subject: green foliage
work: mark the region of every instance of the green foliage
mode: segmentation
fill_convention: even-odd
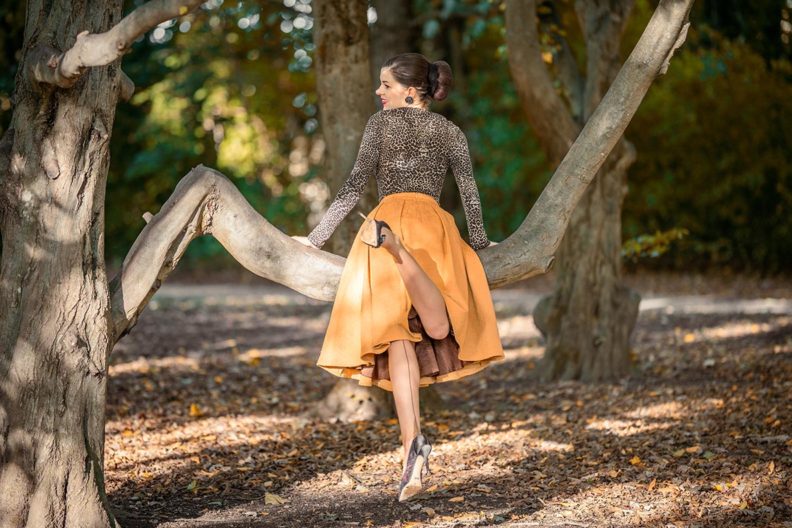
[[[465,127],[475,168],[475,174],[483,207],[483,214],[488,235],[491,240],[500,241],[517,229],[553,173],[548,169],[546,159],[530,130],[521,117],[516,95],[509,85],[496,69],[472,74],[468,80],[469,94],[471,98],[468,109],[470,114]],[[499,81],[505,89],[496,97],[485,97]],[[454,211],[460,227],[466,224],[461,206],[457,206]],[[505,69],[505,62],[491,64]],[[453,194],[457,198],[458,192],[455,186]]]
[[[725,39],[707,27],[690,31],[685,48],[676,54],[666,75],[656,81],[626,132],[637,148],[638,159],[629,172],[630,191],[624,204],[624,229],[627,237],[679,225],[687,228],[691,234],[668,254],[664,264],[682,268],[692,265],[728,265],[740,269],[755,268],[765,273],[787,270],[792,258],[792,169],[788,161],[792,145],[788,123],[792,114],[789,84],[792,68],[787,60],[770,61],[770,66],[746,44]]]
[[[674,240],[678,240],[689,234],[688,230],[684,228],[673,228],[664,232],[656,231],[652,234],[643,234],[627,240],[623,242],[621,255],[625,258],[635,262],[640,258],[655,258],[665,253],[669,250],[670,245]]]
[[[292,174],[289,161],[295,135],[309,137],[317,128],[315,97],[312,79],[303,73],[311,63],[307,53],[313,46],[305,37],[311,32],[294,28],[297,12],[268,4],[265,12],[254,2],[230,3],[214,0],[202,6],[203,12],[167,23],[147,35],[124,60],[124,69],[138,84],[132,101],[120,104],[113,137],[110,175],[108,179],[106,244],[109,260],[121,260],[144,225],[141,216],[146,211],[156,213],[173,191],[180,179],[199,163],[216,168],[230,178],[255,209],[282,230],[293,233],[304,232],[305,211],[298,189],[315,171],[314,167]],[[234,265],[224,248],[209,236],[192,242],[185,256],[185,262],[212,256],[213,266],[224,261]]]

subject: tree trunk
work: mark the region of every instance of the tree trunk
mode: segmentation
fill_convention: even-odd
[[[543,380],[572,379],[595,381],[618,378],[627,373],[630,362],[629,341],[636,319],[640,297],[621,283],[621,210],[626,187],[626,171],[635,158],[634,147],[622,137],[576,206],[558,251],[558,279],[554,292],[540,301],[534,310],[534,321],[546,339],[546,351],[540,366],[540,376]],[[621,60],[619,52],[621,37],[635,0],[604,0],[576,1],[575,6],[586,43],[586,77],[581,76],[570,47],[563,36],[558,36],[561,51],[554,57],[560,81],[567,95],[568,107],[558,94],[540,56],[541,49],[536,23],[536,4],[529,0],[511,0],[507,9],[507,30],[511,32],[510,62],[518,89],[539,142],[551,163],[557,163],[566,156],[581,127],[597,110],[604,95],[620,70]],[[516,22],[527,17],[529,22],[521,28]]]
[[[31,50],[40,42],[67,49],[81,30],[102,31],[112,26],[121,14],[121,1],[112,1],[99,8],[87,1],[57,1],[51,7],[32,0],[28,6],[28,27],[36,27],[36,31],[27,31],[17,83],[14,111],[6,160],[0,163],[0,228],[3,234],[0,303],[5,312],[0,323],[0,511],[3,527],[79,526],[92,528],[117,526],[105,495],[103,471],[106,377],[106,359],[112,347],[110,307],[104,259],[104,198],[109,159],[109,132],[113,125],[120,73],[118,65],[90,70],[71,90],[32,82],[24,73],[35,55]],[[46,13],[59,13],[64,16],[44,17]]]
[[[377,20],[373,26],[370,35],[371,74],[375,90],[379,83],[380,66],[389,58],[400,53],[413,51],[413,43],[419,40],[421,36],[419,30],[404,22],[413,19],[413,10],[410,2],[395,2],[391,0],[372,0],[372,4],[377,14]],[[379,97],[374,94],[372,89],[371,97],[375,104],[379,103]]]
[[[315,40],[317,47],[317,89],[322,110],[321,120],[325,140],[328,146],[324,170],[332,187],[331,199],[347,178],[357,156],[364,126],[368,118],[376,110],[372,84],[371,50],[367,19],[367,3],[356,0],[321,1],[315,2]],[[333,389],[308,414],[325,418],[336,417],[343,421],[376,419],[393,414],[391,400],[379,389],[367,388],[340,378]],[[336,234],[326,243],[337,254],[348,254],[358,224],[346,220],[338,226]],[[376,182],[372,178],[359,202],[359,207],[367,211],[376,204]]]
[[[576,379],[591,382],[617,379],[627,374],[630,366],[630,337],[637,319],[640,296],[621,282],[621,215],[623,199],[626,192],[626,171],[634,159],[634,147],[622,138],[576,207],[558,253],[559,265],[558,279],[553,294],[541,300],[533,319],[546,338],[546,349],[539,368],[540,378],[545,380]],[[587,47],[587,69],[582,103],[584,120],[592,114],[618,72],[621,64],[619,50],[622,33],[632,10],[634,0],[579,1],[575,4]]]
[[[545,352],[539,367],[540,378],[545,381],[576,379],[586,381],[601,381],[620,377],[628,373],[631,364],[629,338],[637,318],[640,295],[621,283],[621,206],[626,190],[625,164],[630,155],[626,154],[621,164],[610,162],[606,164],[584,194],[572,217],[558,253],[559,272],[555,291],[541,300],[534,311],[534,321],[546,340]]]
[[[332,198],[350,174],[357,156],[366,122],[375,109],[371,79],[369,31],[367,21],[367,2],[360,0],[317,0],[313,2],[315,51],[316,61],[315,68],[320,111],[320,118],[326,149],[323,171],[326,181],[330,183]],[[357,214],[350,214],[348,218],[339,225],[334,234],[323,247],[337,254],[347,255],[359,225]],[[375,182],[373,177],[368,183],[359,203],[359,208],[368,211],[377,203]]]

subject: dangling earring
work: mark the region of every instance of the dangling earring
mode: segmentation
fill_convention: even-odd
[[[412,96],[407,96],[405,100],[408,104],[412,104],[414,100]]]

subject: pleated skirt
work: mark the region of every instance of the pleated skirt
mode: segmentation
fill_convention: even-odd
[[[483,266],[476,252],[462,239],[452,215],[443,209],[432,196],[418,192],[402,192],[386,195],[366,217],[386,221],[442,294],[452,330],[444,339],[434,339],[425,332],[393,257],[384,247],[372,248],[360,239],[364,223],[362,219],[343,269],[317,365],[335,376],[354,379],[362,386],[376,386],[392,392],[388,364],[388,353],[393,340],[413,341],[420,369],[419,387],[461,378],[482,370],[490,363],[504,359],[504,352],[498,331],[493,303]]]

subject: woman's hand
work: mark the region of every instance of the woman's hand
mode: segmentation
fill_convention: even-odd
[[[293,235],[290,237],[305,245],[316,249],[321,249],[317,247],[305,236],[301,236]]]
[[[498,244],[498,242],[493,241],[489,240],[489,244],[483,248],[477,249],[473,251],[477,251],[477,252],[487,248]]]

